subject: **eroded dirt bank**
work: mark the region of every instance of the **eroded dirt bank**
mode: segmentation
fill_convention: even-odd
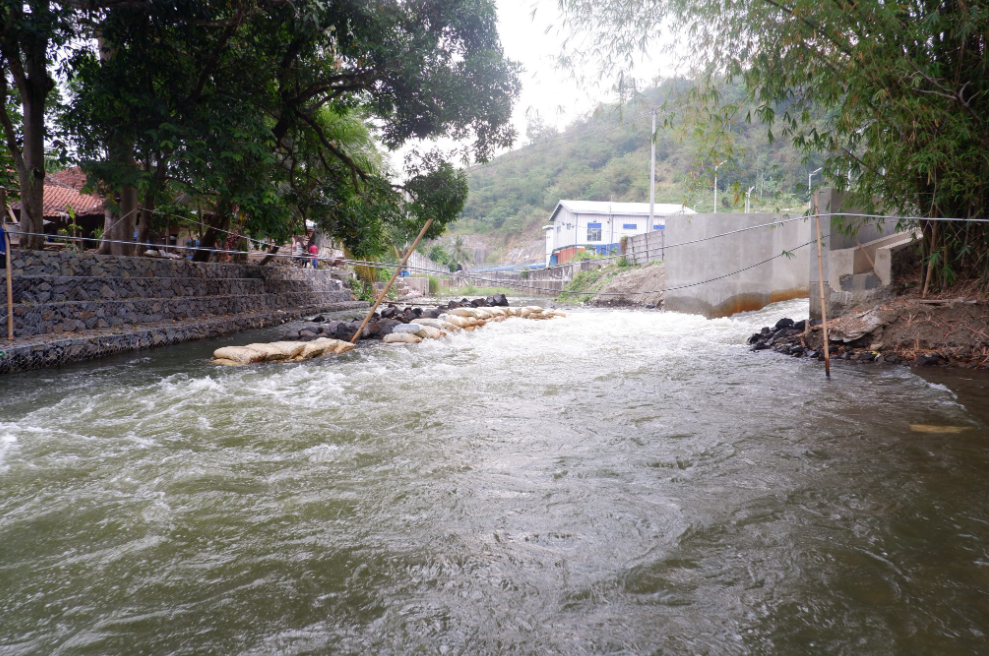
[[[881,361],[926,366],[947,366],[989,370],[989,303],[983,294],[974,294],[936,298],[921,298],[916,294],[907,294],[869,308],[857,310],[827,322],[831,357],[855,361]],[[801,331],[772,329],[768,335],[763,332],[749,339],[755,350],[769,349],[795,356],[823,357],[823,330],[818,321]]]

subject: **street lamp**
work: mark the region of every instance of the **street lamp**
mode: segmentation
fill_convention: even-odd
[[[717,211],[717,202],[718,182],[718,178],[717,173],[720,166],[726,162],[724,161],[716,164],[715,168],[714,187],[714,209],[713,211],[716,215]]]
[[[808,174],[808,182],[809,208],[812,209],[813,203],[812,195],[811,191],[812,181],[812,177],[823,170],[823,166],[813,171]]]

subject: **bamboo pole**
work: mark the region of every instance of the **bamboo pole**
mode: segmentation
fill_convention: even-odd
[[[7,308],[7,324],[8,340],[13,340],[14,336],[14,323],[13,306],[12,283],[12,255],[11,244],[8,231],[4,228],[3,232],[4,240],[6,284]],[[12,219],[14,216],[11,209],[7,204],[6,189],[0,189],[0,226],[5,220],[4,213],[10,211]]]
[[[433,219],[429,219],[422,228],[414,241],[406,252],[391,278],[386,285],[371,308],[360,326],[350,340],[351,343],[356,343],[359,337],[375,312],[385,297],[387,293],[405,265],[408,259],[432,223]]]
[[[14,321],[13,304],[12,281],[12,252],[9,233],[6,229],[4,235],[6,255],[5,260],[6,268],[7,319],[8,337],[9,341],[14,339]]]
[[[817,197],[815,193],[813,200],[813,209],[815,216],[816,226],[817,248],[821,310],[823,337],[823,342],[826,377],[830,379],[830,360],[829,343],[827,329],[826,302],[823,273],[822,246],[821,241],[820,216],[818,212]]]

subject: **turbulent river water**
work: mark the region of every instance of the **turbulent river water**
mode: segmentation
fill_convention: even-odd
[[[836,365],[828,382],[819,363],[746,350],[745,337],[782,316],[806,316],[806,301],[721,320],[655,312],[579,310],[554,321],[513,320],[417,347],[372,345],[332,360],[217,369],[205,360],[216,346],[270,337],[270,331],[172,347],[66,368],[0,378],[0,654],[670,654],[968,655],[989,652],[989,430],[985,416],[949,388],[901,367]],[[986,398],[989,379],[958,375],[974,404]],[[916,424],[963,429],[954,433],[917,432]]]

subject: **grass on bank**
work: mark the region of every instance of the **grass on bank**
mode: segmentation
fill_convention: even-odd
[[[617,275],[634,267],[623,257],[615,264],[596,269],[578,273],[556,300],[565,303],[581,303],[590,301],[595,296],[594,292],[598,292],[608,285]]]

